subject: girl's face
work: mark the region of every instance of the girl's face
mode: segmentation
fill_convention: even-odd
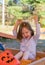
[[[31,38],[31,31],[29,30],[25,27],[23,27],[22,30],[22,36],[23,38],[27,38],[27,39]]]

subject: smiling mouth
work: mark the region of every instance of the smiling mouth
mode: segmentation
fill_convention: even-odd
[[[25,36],[25,38],[28,38],[28,36]]]
[[[11,60],[5,61],[8,63],[12,62],[14,59],[13,57]]]

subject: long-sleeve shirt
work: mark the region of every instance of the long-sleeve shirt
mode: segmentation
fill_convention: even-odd
[[[37,23],[36,26],[36,34],[29,39],[22,39],[22,41],[20,43],[20,51],[24,52],[27,51],[28,51],[34,55],[36,55],[36,50],[37,40],[39,39],[40,33],[40,24]],[[13,34],[17,36],[16,30],[15,32],[14,30]]]

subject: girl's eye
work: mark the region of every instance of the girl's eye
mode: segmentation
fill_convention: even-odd
[[[25,35],[23,34],[27,33],[26,34],[29,32],[26,32],[21,34]]]

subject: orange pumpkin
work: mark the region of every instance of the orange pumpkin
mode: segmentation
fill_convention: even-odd
[[[14,57],[10,51],[6,50],[4,52],[0,53],[0,65],[20,65],[19,61],[15,58]]]

